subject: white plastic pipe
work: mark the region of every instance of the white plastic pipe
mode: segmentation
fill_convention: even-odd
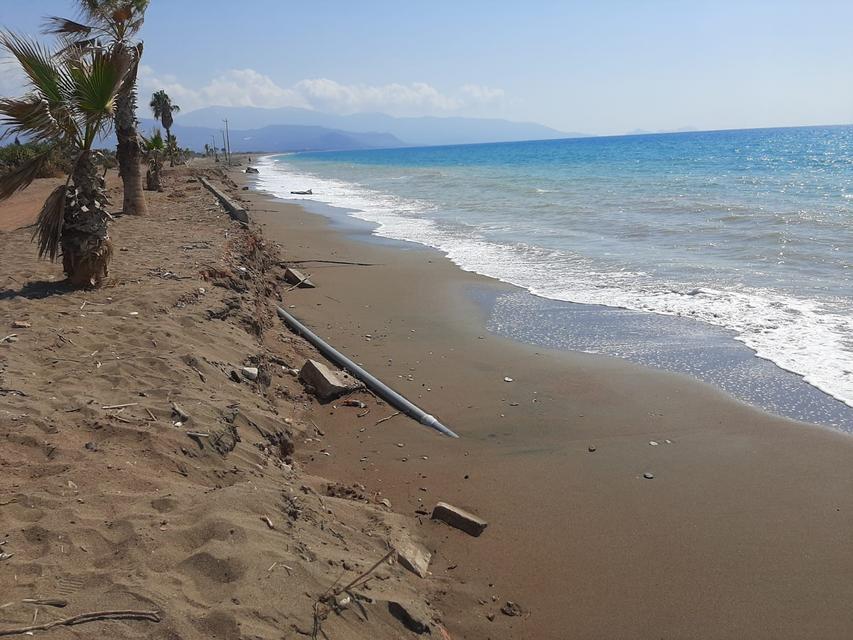
[[[460,437],[432,415],[428,414],[335,349],[307,328],[293,316],[279,306],[277,312],[280,318],[295,332],[303,336],[329,360],[349,372],[355,377],[365,383],[368,388],[397,409],[424,425],[436,430],[444,435],[455,438]]]

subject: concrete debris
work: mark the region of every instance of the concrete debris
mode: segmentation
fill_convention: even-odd
[[[243,367],[241,370],[242,375],[247,379],[253,381],[257,379],[259,374],[258,368],[254,367]]]
[[[299,378],[317,397],[322,402],[328,402],[340,396],[353,391],[362,387],[361,383],[355,378],[344,371],[332,369],[322,363],[312,360],[307,360],[300,369]]]
[[[298,270],[291,268],[286,268],[284,276],[285,281],[290,284],[296,285],[300,288],[315,288],[315,286],[306,275]]]
[[[459,529],[467,533],[472,536],[477,537],[483,532],[488,525],[486,521],[471,513],[462,509],[443,502],[438,502],[434,508],[431,518],[442,521],[449,525]]]
[[[397,558],[400,564],[420,577],[425,578],[428,574],[428,570],[431,558],[431,554],[426,548],[410,539],[409,537],[404,534],[393,546],[397,553]]]

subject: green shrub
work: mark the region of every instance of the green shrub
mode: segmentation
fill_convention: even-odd
[[[39,178],[59,176],[67,169],[68,163],[60,149],[47,144],[39,143],[13,143],[0,148],[0,175],[4,174],[37,155],[49,150],[51,154],[51,160],[41,173],[35,176]]]

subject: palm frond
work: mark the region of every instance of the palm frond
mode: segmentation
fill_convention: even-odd
[[[94,27],[61,17],[52,16],[45,18],[42,31],[46,34],[64,36],[70,36],[86,38],[92,33]]]
[[[34,142],[43,142],[53,140],[60,131],[60,127],[50,112],[47,101],[33,94],[19,98],[0,98],[0,125],[6,127],[6,131],[0,139],[13,135],[24,134]]]
[[[125,42],[134,37],[142,27],[144,20],[144,14],[150,0],[78,0],[81,16],[88,21],[101,33],[108,36],[113,40]]]
[[[112,114],[115,106],[115,98],[131,62],[130,57],[123,48],[116,48],[109,51],[96,50],[86,59],[73,62],[69,65],[75,88],[74,99],[75,105],[88,124],[93,124]]]
[[[7,199],[16,192],[29,186],[36,177],[46,166],[50,158],[51,153],[50,150],[34,156],[11,171],[0,176],[0,201]]]
[[[67,194],[67,185],[61,185],[53,190],[46,200],[37,219],[33,239],[37,241],[40,258],[46,256],[53,261],[59,253],[60,243],[64,222],[64,213]]]
[[[63,72],[51,51],[36,41],[10,32],[0,32],[0,45],[15,57],[28,78],[31,88],[43,96],[52,105],[60,103],[62,99]]]

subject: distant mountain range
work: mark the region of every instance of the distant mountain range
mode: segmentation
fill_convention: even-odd
[[[212,144],[210,135],[216,135],[217,146],[221,146],[221,130],[224,126],[223,120],[228,118],[233,151],[278,151],[368,148],[457,144],[580,137],[584,134],[559,131],[542,125],[504,120],[456,117],[414,117],[400,118],[378,113],[338,115],[291,107],[268,109],[253,107],[219,107],[213,106],[178,115],[173,130],[181,145],[200,150],[205,143]],[[143,120],[143,131],[149,131],[155,124],[152,120]]]
[[[359,133],[330,129],[325,127],[284,124],[266,126],[253,129],[236,129],[231,127],[229,121],[229,138],[232,152],[273,152],[296,151],[343,150],[398,147],[406,145],[392,134],[382,133]],[[220,128],[213,128],[183,125],[176,122],[171,129],[181,147],[188,147],[194,150],[203,150],[205,144],[221,148],[223,143]],[[144,118],[140,123],[140,130],[147,135],[156,127],[161,128],[159,122]]]

